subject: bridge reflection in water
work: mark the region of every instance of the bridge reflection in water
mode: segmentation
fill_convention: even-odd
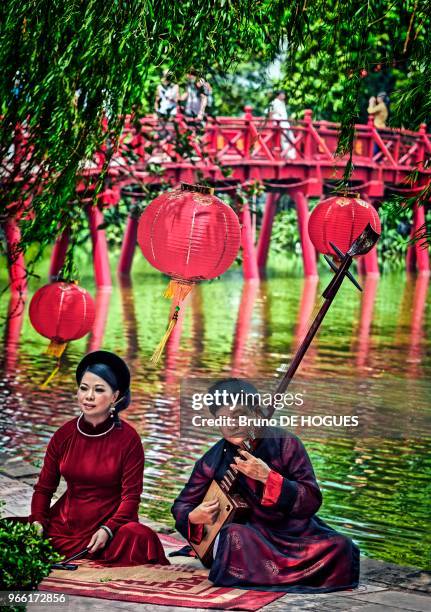
[[[216,378],[231,375],[273,380],[281,363],[288,363],[303,336],[327,279],[288,277],[279,273],[263,282],[241,282],[239,271],[232,270],[221,280],[195,287],[158,368],[151,365],[149,358],[166,324],[170,304],[160,297],[166,281],[140,265],[131,280],[96,293],[97,319],[91,335],[70,345],[64,356],[62,367],[47,390],[39,387],[54,365],[43,352],[47,342],[32,330],[26,309],[15,295],[1,303],[0,314],[14,313],[5,326],[0,393],[3,452],[40,462],[52,431],[77,413],[73,371],[84,352],[101,347],[118,352],[127,359],[133,374],[133,403],[125,415],[141,434],[147,451],[143,511],[154,518],[170,521],[169,506],[190,471],[193,463],[217,436],[217,432],[180,435],[179,385],[188,377]],[[341,401],[367,425],[358,435],[344,429],[323,437],[302,428],[300,433],[312,458],[325,497],[321,516],[356,539],[366,555],[421,566],[431,548],[428,524],[429,508],[426,492],[429,488],[430,450],[429,411],[431,360],[429,348],[430,304],[427,275],[407,276],[399,274],[362,278],[363,294],[345,283],[298,372],[299,379],[316,385],[318,414],[330,413],[333,399],[322,384],[327,378],[339,381]],[[363,393],[357,387],[364,382]],[[383,389],[378,398],[375,389]],[[404,395],[396,389],[408,389]]]

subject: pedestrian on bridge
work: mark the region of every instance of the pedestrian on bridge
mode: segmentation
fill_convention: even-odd
[[[165,71],[163,75],[162,81],[158,86],[156,91],[155,106],[155,111],[159,116],[161,118],[168,119],[176,115],[179,95],[179,88],[178,84],[173,82],[172,74],[168,71]]]
[[[281,140],[282,156],[288,159],[296,159],[296,150],[293,145],[294,137],[291,127],[288,117],[287,109],[285,101],[286,95],[283,90],[277,90],[273,99],[269,107],[269,118],[277,122],[282,131]]]
[[[386,129],[386,123],[389,113],[389,97],[385,91],[378,93],[377,97],[372,96],[369,100],[369,103],[367,111],[370,115],[373,115],[374,121],[374,127],[377,129]],[[379,153],[380,148],[377,142],[374,142],[373,153],[373,157]]]
[[[374,126],[377,128],[385,128],[387,119],[389,114],[389,97],[386,92],[380,92],[376,97],[372,96],[369,100],[369,105],[367,111],[369,114],[373,115],[374,119]]]
[[[184,113],[186,117],[190,118],[191,123],[200,122],[204,120],[205,113],[212,88],[206,80],[199,76],[192,70],[187,76],[186,92],[181,97],[181,99],[184,103]]]

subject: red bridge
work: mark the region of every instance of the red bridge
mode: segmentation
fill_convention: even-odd
[[[105,160],[106,150],[98,153],[95,160],[79,177],[77,190],[88,210],[93,249],[96,284],[101,287],[111,284],[105,231],[97,229],[103,221],[103,207],[116,204],[122,194],[137,199],[145,197],[142,187],[152,185],[156,192],[163,180],[177,186],[180,182],[198,182],[202,176],[213,184],[217,193],[228,193],[235,197],[237,187],[258,180],[265,186],[266,200],[258,241],[254,240],[255,228],[248,202],[237,207],[242,228],[243,272],[246,279],[264,277],[274,217],[280,195],[287,194],[295,201],[305,276],[317,276],[317,255],[307,233],[309,197],[322,197],[332,190],[336,182],[342,178],[349,157],[336,157],[339,125],[325,121],[313,121],[311,110],[305,111],[303,120],[287,122],[252,116],[251,107],[246,107],[244,117],[221,117],[209,118],[204,128],[178,114],[173,121],[161,124],[155,117],[146,117],[137,121],[127,120],[120,142],[110,161],[108,175],[99,198],[99,206],[92,206],[91,190]],[[371,115],[366,125],[356,125],[353,152],[353,171],[349,187],[377,207],[383,200],[394,193],[408,197],[417,196],[430,181],[431,138],[423,124],[417,132],[400,129],[376,130]],[[121,275],[129,275],[136,243],[137,219],[131,215],[127,223],[118,269]],[[417,243],[408,248],[406,266],[408,271],[430,272],[428,249]],[[56,242],[52,257],[50,273],[54,277],[62,266],[69,237],[63,234]],[[360,273],[378,274],[377,253],[375,249],[360,261]],[[415,203],[411,236],[425,223],[425,208]],[[13,219],[6,223],[6,235],[10,245],[20,239],[18,229]],[[14,287],[22,275],[23,259],[12,264],[11,275]]]

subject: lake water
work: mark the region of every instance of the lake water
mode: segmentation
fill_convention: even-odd
[[[167,279],[148,267],[137,253],[131,286],[116,284],[111,292],[98,292],[96,326],[90,336],[70,344],[63,357],[61,369],[46,390],[39,387],[53,368],[52,358],[43,353],[48,343],[32,329],[27,313],[6,323],[9,294],[0,297],[4,347],[0,368],[1,450],[40,465],[49,437],[61,424],[79,413],[75,400],[74,373],[77,362],[86,351],[101,348],[117,352],[127,360],[133,376],[133,403],[127,412],[127,420],[136,427],[144,442],[146,462],[142,511],[152,518],[171,523],[170,505],[190,472],[194,462],[217,438],[217,434],[180,433],[179,386],[188,377],[218,378],[232,375],[275,381],[281,364],[288,364],[306,330],[321,293],[331,276],[325,274],[318,283],[304,280],[297,268],[274,268],[267,282],[243,284],[240,269],[230,270],[222,279],[202,284],[190,295],[180,324],[158,366],[150,364],[151,353],[165,330],[170,304],[162,295]],[[364,291],[362,295],[346,280],[298,372],[298,379],[314,389],[313,412],[319,414],[345,412],[359,415],[363,427],[357,432],[342,427],[325,434],[304,428],[298,432],[309,453],[325,500],[319,515],[334,527],[354,538],[365,555],[404,564],[428,567],[431,549],[430,524],[430,435],[431,359],[429,336],[431,315],[428,279],[399,273],[363,280]],[[88,270],[79,283],[96,295],[88,263],[82,263]],[[47,261],[40,268],[41,279],[31,283],[29,296],[46,281]],[[330,395],[324,381],[333,381],[340,392]]]

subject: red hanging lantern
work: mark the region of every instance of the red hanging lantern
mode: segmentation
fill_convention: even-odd
[[[37,290],[30,303],[29,310],[30,321],[38,333],[51,340],[47,353],[60,358],[66,347],[68,342],[83,337],[91,330],[95,317],[95,303],[90,294],[84,289],[71,282],[58,281],[44,286]]]
[[[321,253],[338,257],[329,243],[334,243],[345,254],[353,242],[361,233],[369,223],[377,233],[381,234],[381,225],[377,211],[371,204],[361,199],[358,194],[349,194],[347,195],[336,195],[323,200],[315,207],[310,216],[308,226],[308,230],[310,238],[317,251]]]
[[[214,278],[224,273],[234,261],[239,250],[241,231],[237,215],[228,205],[215,196],[212,188],[196,185],[182,184],[181,189],[163,193],[152,201],[140,217],[138,229],[138,242],[146,259],[157,269],[172,278],[164,295],[173,299],[175,310],[165,334],[151,358],[154,363],[158,361],[168,338],[178,318],[179,303],[184,300],[196,282]]]

